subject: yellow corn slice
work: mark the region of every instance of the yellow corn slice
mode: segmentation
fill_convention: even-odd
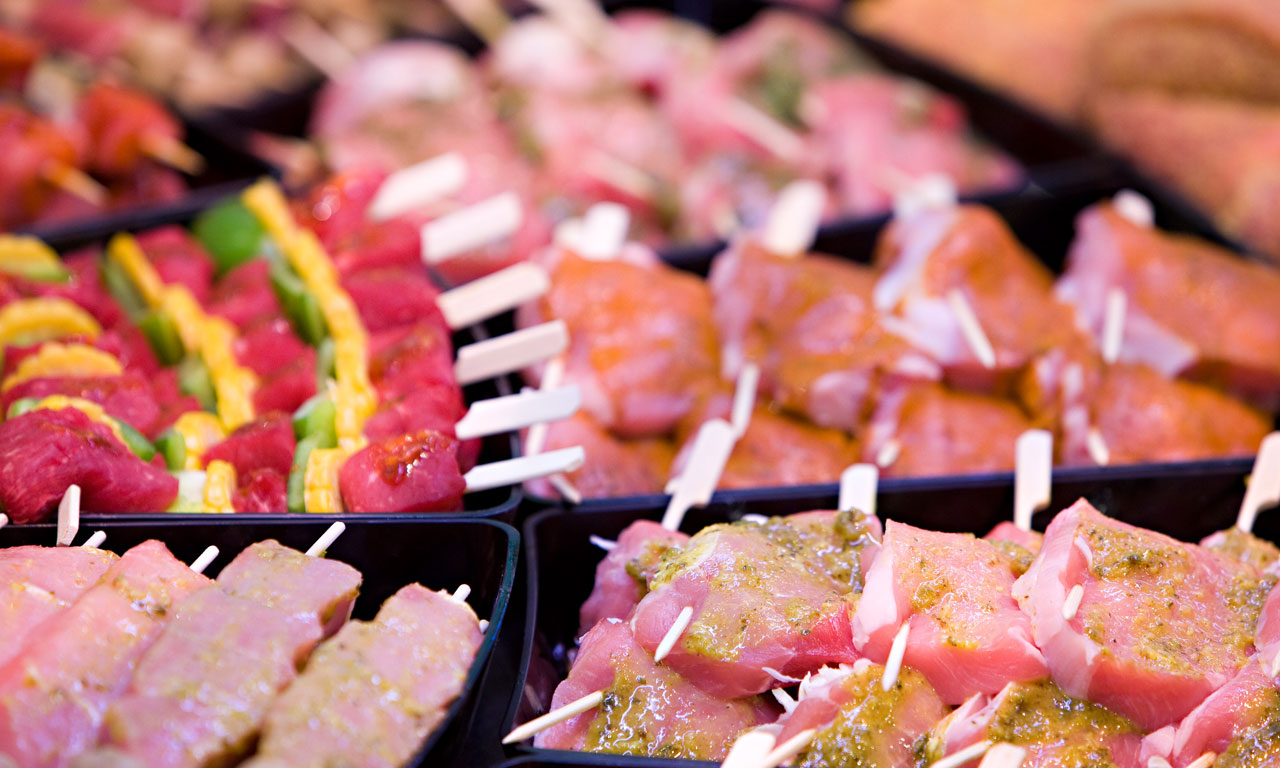
[[[335,514],[343,512],[342,502],[339,484],[339,472],[348,455],[347,451],[341,448],[313,450],[309,455],[304,478],[304,508],[309,513]]]
[[[208,463],[206,470],[206,483],[204,491],[204,513],[227,514],[235,512],[233,501],[234,495],[237,485],[236,470],[230,463],[219,460],[215,460]]]
[[[123,367],[116,357],[107,352],[82,344],[63,344],[50,342],[42,345],[36,353],[22,360],[14,371],[0,385],[0,392],[32,379],[50,377],[68,377],[115,376],[123,373]]]
[[[191,411],[181,414],[173,425],[173,429],[182,436],[186,452],[186,460],[183,469],[196,470],[203,468],[203,454],[212,446],[222,441],[227,434],[218,418],[212,414],[204,411]]]
[[[8,345],[33,343],[75,336],[97,339],[101,332],[101,328],[95,319],[76,304],[63,297],[25,298],[0,307],[0,349]]]
[[[190,353],[201,349],[204,332],[205,316],[202,308],[186,286],[180,285],[168,285],[162,287],[157,308],[172,320],[185,350]]]
[[[126,233],[119,233],[111,238],[107,245],[106,256],[118,264],[127,275],[147,305],[153,307],[158,307],[161,303],[165,285],[133,236]]]
[[[217,411],[224,427],[230,431],[254,418],[253,394],[257,384],[257,377],[248,369],[241,366],[234,355],[233,346],[236,336],[236,328],[223,318],[210,317],[205,319],[203,325],[204,331],[200,351],[213,383],[217,401]]]
[[[281,249],[287,251],[294,242],[299,229],[283,193],[278,184],[269,179],[262,179],[246,189],[242,194],[242,202],[255,216],[264,228]]]
[[[50,395],[38,401],[31,410],[55,410],[71,408],[81,411],[92,420],[109,428],[115,436],[123,444],[127,445],[118,422],[106,412],[99,404],[82,398],[59,395]]]
[[[46,244],[37,238],[31,236],[11,235],[0,235],[0,272],[23,271],[31,267],[46,267],[61,268],[62,264],[56,252]]]

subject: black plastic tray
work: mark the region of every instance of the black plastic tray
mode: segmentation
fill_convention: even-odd
[[[440,520],[436,521],[348,521],[345,533],[329,548],[327,556],[354,566],[364,574],[364,582],[354,610],[354,618],[371,619],[384,600],[406,584],[418,582],[431,589],[454,589],[463,582],[473,587],[468,601],[480,618],[490,622],[462,692],[441,725],[407,766],[471,766],[466,754],[467,736],[472,726],[478,695],[511,595],[518,560],[519,534],[508,525],[491,521]],[[94,521],[82,525],[80,539],[93,529],[107,532],[104,548],[119,552],[150,538],[162,540],[179,559],[190,563],[210,544],[219,546],[221,554],[205,573],[212,577],[250,543],[272,538],[294,548],[307,549],[328,526],[328,522],[304,517],[284,523],[244,522],[236,526],[212,526],[189,520],[162,525],[133,522]],[[9,526],[0,531],[0,545],[13,546],[32,544],[52,545],[56,528],[48,524]]]
[[[567,650],[574,648],[579,627],[579,608],[593,587],[595,567],[605,554],[587,540],[592,535],[614,540],[622,529],[637,519],[660,519],[664,507],[637,503],[589,512],[548,509],[529,519],[524,526],[527,581],[527,596],[524,656],[505,723],[508,729],[546,711],[554,688],[567,673]],[[1083,497],[1110,516],[1191,542],[1233,525],[1243,497],[1251,461],[1208,461],[1169,466],[1154,465],[1131,468],[1104,468],[1055,473],[1050,505],[1033,519],[1036,528],[1042,531],[1053,515]],[[1011,518],[1014,490],[1009,475],[963,478],[883,480],[877,502],[877,515],[929,529],[983,535],[997,523]],[[713,523],[735,520],[745,514],[784,515],[817,509],[833,509],[837,501],[833,487],[804,487],[737,494],[717,494],[708,508],[689,511],[683,530],[692,532]],[[528,765],[579,764],[638,768],[688,766],[696,761],[640,758],[537,749],[523,745],[508,752],[537,758]],[[1260,514],[1254,532],[1270,541],[1280,541],[1280,511]]]
[[[171,200],[161,201],[81,219],[22,228],[18,231],[36,235],[58,250],[68,250],[102,240],[119,231],[132,231],[172,223],[175,219],[193,216],[219,199],[235,192],[263,176],[277,176],[278,172],[271,166],[243,150],[235,138],[220,130],[208,129],[190,121],[186,126],[185,142],[205,159],[205,170],[197,176],[187,178],[189,189],[185,194]]]
[[[475,518],[490,518],[512,523],[523,496],[523,490],[517,486],[480,491],[464,495],[464,509],[446,513],[355,514],[325,515],[325,519],[367,519],[387,516],[399,519],[432,519],[444,517]],[[109,236],[121,231],[137,232],[167,225],[189,225],[197,213],[237,189],[233,186],[208,195],[201,205],[163,215],[157,214],[144,221],[130,222],[90,238],[76,240],[72,246],[66,247],[50,243],[61,252],[89,245],[103,245]],[[277,513],[218,515],[145,512],[141,513],[87,513],[82,516],[88,520],[124,520],[171,521],[189,519],[212,523],[238,524],[245,521],[274,521],[300,519],[301,514]],[[507,433],[484,438],[479,458],[480,464],[521,456],[518,434]],[[479,400],[510,394],[520,390],[514,376],[504,376],[463,387],[464,400],[469,405]],[[455,331],[453,342],[456,348],[488,337],[488,331],[482,325]]]
[[[1055,273],[1061,273],[1074,233],[1074,221],[1080,211],[1124,189],[1135,189],[1152,200],[1157,226],[1167,231],[1191,234],[1239,251],[1234,243],[1217,232],[1207,220],[1176,197],[1121,168],[1098,182],[1053,194],[1038,192],[1013,196],[987,203],[1006,221],[1022,243]],[[884,220],[832,226],[822,230],[815,246],[817,251],[864,263],[870,262]],[[886,486],[907,489],[917,487],[966,487],[971,483],[1004,482],[1012,473],[995,474],[900,478],[883,481]],[[718,494],[728,503],[747,502],[778,496],[785,497],[793,491],[834,496],[835,483],[797,488],[779,487],[724,491]],[[610,510],[662,504],[667,496],[655,495],[583,500],[578,510]],[[1154,474],[1172,477],[1202,463],[1116,465],[1105,470],[1117,476]],[[668,259],[673,266],[705,277],[718,251],[709,251]],[[1058,468],[1056,477],[1092,477],[1093,469]],[[525,492],[529,502],[545,507],[557,505],[558,501]],[[1247,467],[1252,459],[1223,459],[1203,463]]]

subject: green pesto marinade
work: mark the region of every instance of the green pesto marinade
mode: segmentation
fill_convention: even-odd
[[[1223,752],[1214,760],[1214,768],[1269,768],[1280,764],[1280,691],[1273,690],[1268,693],[1265,713],[1261,722],[1249,732],[1240,736]]]
[[[994,742],[1006,742],[1014,744],[1044,744],[1061,742],[1066,745],[1059,754],[1064,764],[1096,766],[1115,766],[1106,743],[1116,736],[1141,732],[1133,723],[1099,705],[1070,696],[1048,680],[1018,685],[1007,695],[989,725],[987,738]]]
[[[850,676],[840,683],[850,695],[849,702],[841,707],[831,725],[819,731],[808,747],[797,756],[795,765],[801,768],[868,768],[875,766],[878,755],[883,753],[883,736],[896,728],[896,715],[908,686],[928,685],[919,673],[906,667],[902,670],[895,685],[887,692],[881,689],[882,668],[874,667],[875,672]]]
[[[675,708],[671,698],[675,693],[659,683],[652,683],[642,676],[637,677],[619,671],[612,686],[605,690],[599,710],[588,731],[584,745],[586,751],[638,756],[695,759],[714,759],[728,745],[712,743],[692,722],[684,728],[669,728],[669,732],[677,733],[674,740],[660,741],[657,734],[650,731],[653,713],[670,712]],[[746,702],[726,702],[725,707],[748,707]]]

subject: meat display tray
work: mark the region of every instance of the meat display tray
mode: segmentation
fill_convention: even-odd
[[[1097,182],[1054,194],[1032,193],[987,202],[1009,225],[1019,240],[1055,274],[1061,273],[1074,233],[1074,220],[1081,210],[1125,189],[1133,189],[1152,200],[1157,226],[1163,230],[1191,234],[1239,251],[1239,247],[1216,231],[1203,216],[1169,193],[1124,170],[1118,170]],[[814,250],[865,264],[870,261],[884,221],[835,225],[821,231]],[[921,488],[966,488],[975,485],[1011,482],[1012,472],[982,474],[882,479],[882,486],[906,491]],[[717,492],[717,499],[726,504],[751,503],[771,499],[835,496],[835,482],[826,485],[743,489]],[[1173,477],[1200,466],[1220,466],[1247,471],[1252,458],[1189,463],[1141,464],[1110,467],[1105,470],[1107,477]],[[583,511],[627,509],[665,504],[667,496],[655,495],[585,500],[576,508]],[[718,251],[708,250],[666,258],[672,266],[705,277]],[[1095,477],[1096,468],[1056,468],[1055,478],[1088,480]],[[533,505],[552,506],[560,502],[529,493],[525,496]]]
[[[745,24],[759,11],[776,5],[823,21],[857,45],[886,70],[922,81],[962,103],[977,134],[1016,159],[1027,173],[1026,184],[965,198],[983,202],[995,202],[1036,190],[1067,190],[1095,182],[1114,172],[1118,164],[1085,135],[1041,115],[1017,103],[892,46],[857,34],[832,18],[811,14],[790,5],[772,4],[755,0],[604,0],[603,5],[609,13],[633,9],[656,9],[699,23],[722,35]],[[257,130],[297,137],[306,135],[314,99],[323,83],[314,81],[294,92],[271,94],[250,106],[206,112],[199,119],[207,124],[220,126],[229,136]],[[446,37],[416,36],[452,44],[473,55],[483,50],[483,45],[471,34]],[[674,244],[662,250],[677,259],[687,255],[720,250],[717,243]],[[867,216],[839,217],[823,228],[839,228],[852,224],[882,222],[885,214]]]
[[[473,588],[467,600],[479,617],[490,622],[459,697],[452,705],[444,721],[407,766],[468,766],[465,749],[481,687],[512,591],[519,552],[519,535],[511,526],[491,521],[351,521],[326,555],[358,568],[365,578],[352,617],[370,620],[383,602],[402,587],[416,581],[431,589],[455,589],[464,582]],[[205,573],[212,577],[248,545],[271,537],[288,546],[305,550],[324,532],[329,522],[308,517],[287,522],[243,522],[235,526],[214,526],[190,520],[177,520],[165,525],[135,522],[83,521],[80,539],[95,529],[107,532],[104,548],[120,553],[149,538],[164,542],[178,559],[191,563],[209,544],[217,545],[222,552]],[[0,532],[0,545],[53,544],[56,528],[48,523],[24,526],[8,526]]]
[[[205,170],[197,176],[188,178],[189,188],[185,194],[172,199],[68,221],[21,228],[21,232],[35,235],[59,250],[70,250],[104,239],[119,231],[133,231],[170,223],[179,218],[191,217],[218,200],[241,189],[261,177],[278,175],[274,168],[244,150],[228,133],[188,121],[185,142],[205,159]]]
[[[574,648],[579,626],[579,609],[593,587],[595,568],[605,553],[589,541],[590,535],[612,540],[630,523],[639,519],[660,520],[664,506],[636,502],[590,512],[547,509],[529,518],[524,527],[527,599],[524,653],[502,733],[548,710],[552,693],[567,671],[567,650]],[[1034,527],[1042,532],[1052,516],[1083,497],[1107,515],[1187,541],[1195,541],[1234,524],[1244,494],[1250,461],[1208,461],[1175,465],[1150,465],[1131,468],[1102,468],[1055,473],[1050,504],[1034,517]],[[879,517],[933,530],[982,534],[1012,515],[1014,488],[1010,477],[882,480],[876,510]],[[801,487],[760,493],[718,494],[708,507],[689,511],[681,530],[692,533],[710,524],[733,521],[745,514],[772,516],[835,508],[835,487]],[[527,766],[583,765],[636,768],[656,768],[694,765],[697,761],[631,757],[539,749],[521,745],[509,754],[530,757]],[[1260,514],[1253,532],[1269,541],[1280,542],[1280,509]]]
[[[486,490],[464,495],[464,510],[447,513],[387,513],[388,518],[429,519],[441,517],[490,518],[512,523],[524,494],[518,486]],[[298,519],[301,515],[288,513],[238,513],[231,516],[157,512],[113,512],[109,513],[86,513],[82,516],[88,520],[126,519],[131,520],[174,520],[188,518],[211,523],[237,523],[248,520],[273,521]],[[137,232],[172,224],[189,225],[197,213],[223,197],[236,191],[237,187],[230,186],[215,194],[211,194],[199,206],[110,229],[93,237],[77,241],[73,247],[103,244],[109,236],[121,231]],[[512,433],[484,437],[478,461],[484,463],[509,459],[520,455],[519,435]],[[464,400],[469,405],[477,401],[513,393],[520,388],[512,376],[504,376],[463,387]],[[489,337],[487,330],[478,326],[455,331],[453,341],[455,348]],[[357,514],[322,515],[325,519],[340,519],[380,517],[377,513]],[[54,246],[63,253],[72,248]]]

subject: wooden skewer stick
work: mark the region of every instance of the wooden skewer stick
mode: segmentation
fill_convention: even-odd
[[[736,384],[730,420],[735,440],[741,439],[747,431],[756,400],[760,373],[759,367],[753,363],[748,363],[743,366]]]
[[[1020,768],[1029,754],[1025,748],[1006,743],[996,743],[987,752],[978,768]]]
[[[7,525],[9,521],[9,517],[5,513],[0,513],[0,529]]]
[[[549,422],[539,422],[530,426],[527,432],[524,447],[524,456],[536,455],[542,452],[545,446],[549,431]],[[580,493],[564,473],[555,473],[546,478],[556,492],[560,494],[562,500],[575,505],[581,503],[582,497]],[[540,388],[541,392],[556,389],[563,380],[565,365],[564,357],[557,357],[548,362],[544,368]]]
[[[459,192],[465,184],[469,174],[469,167],[464,157],[456,152],[450,152],[409,166],[391,173],[380,185],[366,211],[366,217],[373,221],[384,221],[422,208]]]
[[[931,764],[930,768],[959,768],[967,763],[984,755],[993,745],[988,741],[981,741],[942,758]]]
[[[523,220],[523,208],[519,196],[513,192],[506,192],[483,201],[440,217],[424,225],[421,230],[422,258],[429,265],[435,265],[459,255],[507,238],[517,231]]]
[[[1020,530],[1031,531],[1031,519],[1035,512],[1047,506],[1051,497],[1052,469],[1052,434],[1045,430],[1028,430],[1018,437],[1015,446],[1015,478],[1014,523]]]
[[[1187,768],[1208,768],[1213,765],[1217,757],[1216,753],[1210,752],[1206,752],[1199,757],[1187,766]]]
[[[903,664],[909,633],[909,622],[904,622],[894,637],[886,663],[881,683],[882,690],[887,692],[896,685]]]
[[[531,456],[527,456],[480,465],[473,468],[464,475],[467,493],[523,483],[529,480],[558,473],[571,472],[581,467],[585,460],[585,453],[581,445]]]
[[[472,589],[469,585],[464,583],[459,586],[449,597],[454,601],[460,603],[465,603],[467,598],[471,594]]]
[[[501,742],[505,745],[521,742],[548,728],[559,723],[570,719],[599,706],[603,699],[603,691],[597,691],[532,720],[516,728],[507,735]]]
[[[583,258],[599,261],[615,260],[625,244],[630,227],[630,213],[626,207],[617,203],[607,202],[592,205],[587,211],[582,219],[573,248]]]
[[[521,262],[442,293],[437,298],[436,303],[450,328],[457,330],[503,313],[542,296],[549,290],[550,281],[545,268],[530,262]]]
[[[1154,227],[1155,223],[1154,209],[1150,201],[1144,196],[1132,190],[1122,190],[1114,196],[1113,203],[1118,213],[1136,225],[1148,228]]]
[[[94,206],[101,206],[105,204],[108,198],[108,191],[103,185],[76,167],[53,162],[42,170],[41,175],[44,181]]]
[[[771,731],[765,728],[755,728],[744,733],[736,739],[729,753],[721,764],[721,768],[755,768],[765,756],[771,752],[776,744],[776,735]]]
[[[608,51],[613,33],[613,23],[597,4],[589,0],[531,0],[531,4],[537,8],[558,24],[587,48],[599,53]]]
[[[954,208],[958,201],[958,193],[954,182],[947,174],[931,173],[918,177],[913,177],[889,167],[885,172],[893,197],[894,217],[901,219],[911,218],[926,211]]]
[[[149,134],[142,139],[142,150],[145,155],[161,163],[191,176],[199,175],[206,166],[205,159],[196,151],[174,137],[164,134]]]
[[[587,538],[591,544],[607,552],[612,551],[618,546],[616,541],[606,539],[596,535],[591,535]]]
[[[902,445],[900,441],[895,438],[886,441],[877,453],[875,459],[875,464],[880,468],[886,468],[892,466],[901,455]]]
[[[1066,597],[1062,609],[1062,615],[1065,621],[1069,621],[1073,620],[1077,614],[1084,595],[1084,587],[1080,583],[1071,588]]]
[[[794,162],[803,154],[805,147],[804,138],[792,129],[748,102],[738,98],[730,98],[721,111],[723,122],[771,154],[785,161]]]
[[[455,428],[457,440],[467,440],[521,429],[535,424],[561,420],[573,415],[580,407],[581,399],[579,388],[575,385],[558,389],[523,392],[476,402],[457,423]]]
[[[772,688],[769,692],[788,715],[794,710],[798,703],[784,688]]]
[[[984,368],[993,369],[996,364],[996,355],[992,345],[969,301],[959,289],[953,289],[947,293],[947,301],[953,312],[967,345]]]
[[[455,366],[455,375],[459,384],[465,386],[479,381],[522,369],[562,353],[568,347],[568,331],[564,320],[554,320],[458,348]]]
[[[850,466],[843,471],[840,477],[838,507],[839,511],[857,510],[868,516],[876,514],[876,500],[878,485],[878,468],[872,464],[859,463]]]
[[[582,169],[592,178],[617,191],[643,202],[651,203],[657,199],[659,191],[657,180],[646,171],[609,153],[596,149],[586,153],[582,160]]]
[[[688,627],[693,618],[693,607],[685,606],[680,612],[670,628],[660,642],[654,654],[654,662],[661,662],[670,652]]]
[[[1110,365],[1115,363],[1118,358],[1123,345],[1123,341],[1127,304],[1126,294],[1120,288],[1112,288],[1107,293],[1102,337],[1101,352],[1104,362]]]
[[[330,80],[337,80],[356,63],[356,57],[343,43],[310,16],[305,14],[299,14],[279,31],[280,39],[302,58]]]
[[[1172,766],[1167,759],[1159,756],[1153,756],[1147,759],[1147,768],[1172,768]]]
[[[1280,432],[1272,432],[1263,439],[1251,473],[1244,499],[1237,518],[1236,527],[1243,531],[1251,531],[1259,511],[1280,501]]]
[[[99,530],[93,533],[81,546],[84,548],[99,548],[105,541],[108,535],[103,531]]]
[[[191,565],[189,569],[198,574],[202,574],[205,569],[216,559],[219,554],[219,548],[215,545],[210,545],[203,551]]]
[[[678,530],[688,510],[697,506],[702,506],[710,501],[734,445],[733,427],[722,419],[712,419],[703,424],[695,438],[688,462],[681,474],[679,484],[672,496],[662,520],[663,527],[669,530]]]
[[[761,762],[757,764],[756,768],[777,768],[803,751],[813,740],[816,735],[816,729],[806,729],[779,745],[769,752]]]
[[[827,189],[817,181],[803,180],[790,183],[781,191],[770,212],[762,238],[762,244],[769,252],[779,256],[794,257],[800,256],[812,248],[827,201]]]
[[[1098,466],[1107,466],[1110,462],[1110,452],[1105,440],[1099,429],[1095,426],[1091,426],[1086,433],[1086,447],[1090,457]]]
[[[81,492],[79,485],[73,484],[67,488],[58,506],[56,546],[70,546],[78,533]]]
[[[319,557],[323,556],[327,550],[346,529],[345,523],[338,521],[330,525],[322,535],[306,550],[305,555],[315,557]]]
[[[505,34],[511,23],[511,19],[499,3],[494,0],[444,0],[445,4],[453,14],[488,45],[493,45]]]

